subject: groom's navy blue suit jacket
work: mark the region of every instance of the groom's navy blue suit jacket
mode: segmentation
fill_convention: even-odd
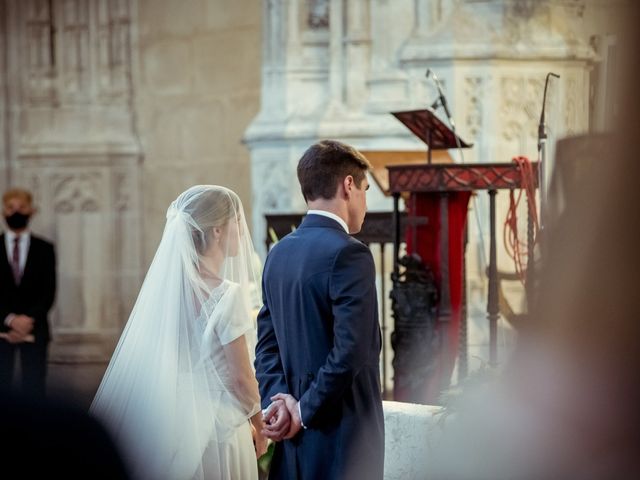
[[[292,439],[277,443],[271,468],[270,479],[381,479],[383,475],[384,443],[384,426],[379,375],[379,359],[381,340],[378,318],[374,263],[369,248],[348,235],[337,221],[323,216],[312,214],[306,216],[299,228],[276,244],[267,257],[263,277],[263,306],[258,317],[258,339],[255,365],[264,409],[270,402],[270,397],[280,392],[290,394],[300,401],[302,420],[306,428]]]

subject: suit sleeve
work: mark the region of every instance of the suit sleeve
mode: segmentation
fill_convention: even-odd
[[[322,406],[339,399],[351,385],[354,378],[358,373],[370,361],[372,340],[372,335],[377,331],[372,324],[376,319],[377,298],[375,286],[375,268],[372,256],[368,248],[360,243],[351,243],[338,254],[333,266],[329,288],[334,319],[334,343],[325,363],[319,370],[316,378],[309,388],[301,397],[300,404],[303,423],[307,426],[312,426],[315,415]]]
[[[11,312],[7,309],[1,306],[0,311],[0,333],[10,332],[9,331],[9,327],[5,324],[5,322],[8,316]]]
[[[26,313],[30,316],[36,318],[46,318],[54,302],[56,290],[56,266],[55,253],[53,245],[47,244],[44,252],[42,261],[43,263],[41,271],[42,278],[41,279],[42,283],[38,293],[33,299]]]
[[[13,313],[8,307],[5,301],[5,293],[0,291],[0,332],[7,332],[11,329],[5,325],[5,321],[8,316]]]
[[[284,372],[281,361],[280,352],[273,324],[265,286],[266,274],[263,278],[263,305],[257,317],[258,336],[255,361],[256,377],[258,381],[262,406],[264,410],[271,402],[270,398],[277,393],[289,393],[286,383]]]
[[[9,308],[9,304],[7,298],[8,293],[6,289],[2,288],[4,286],[0,284],[0,332],[2,333],[7,332],[11,329],[5,325],[5,321],[8,315],[14,312]],[[4,239],[4,234],[0,238],[0,248],[5,248]]]

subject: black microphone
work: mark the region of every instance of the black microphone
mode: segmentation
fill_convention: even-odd
[[[546,77],[544,90],[542,107],[539,125],[538,128],[538,149],[541,150],[541,141],[547,137],[545,130],[545,111],[547,92],[550,77],[552,76],[559,79],[561,76],[552,72],[549,72]]]
[[[434,72],[429,69],[427,69],[426,73],[426,77],[432,76],[435,84],[437,88],[439,94],[439,98],[438,100],[440,104],[443,108],[448,119],[453,129],[455,130],[455,124],[452,116],[449,110],[446,98],[441,87],[439,80]]]

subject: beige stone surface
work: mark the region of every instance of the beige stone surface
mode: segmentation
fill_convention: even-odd
[[[140,90],[140,93],[151,92],[156,95],[188,95],[191,89],[191,79],[192,61],[191,46],[189,41],[181,38],[161,38],[149,45],[145,42],[141,43],[142,50],[141,55],[143,72],[141,78],[142,84],[145,88]]]
[[[259,109],[261,54],[261,8],[256,8],[256,1],[189,0],[181,3],[170,0],[140,0],[138,13],[139,51],[139,82],[136,87],[136,106],[140,121],[140,135],[144,150],[143,173],[143,229],[145,265],[151,260],[161,234],[166,208],[179,193],[194,184],[210,183],[221,184],[233,189],[241,196],[250,217],[251,191],[249,152],[241,142],[245,128]]]

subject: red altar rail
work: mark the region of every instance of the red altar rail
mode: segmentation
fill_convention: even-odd
[[[522,178],[519,167],[514,163],[484,163],[482,164],[449,164],[397,165],[388,167],[389,175],[389,189],[390,193],[415,192],[436,192],[459,191],[512,189],[521,188]],[[532,162],[536,183],[535,187],[538,188],[538,162]]]

